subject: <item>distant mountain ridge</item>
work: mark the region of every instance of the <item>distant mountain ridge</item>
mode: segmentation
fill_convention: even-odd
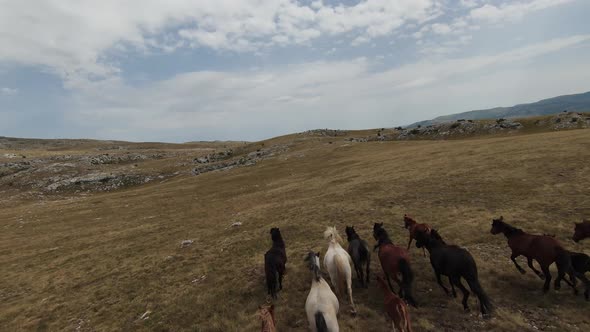
[[[417,122],[406,127],[408,128],[418,127],[418,125],[425,126],[435,124],[455,121],[460,119],[473,120],[507,118],[520,118],[534,116],[551,115],[565,110],[573,112],[590,112],[590,91],[584,93],[568,95],[564,95],[542,100],[532,103],[520,104],[510,107],[498,107],[481,110],[476,110],[437,117],[433,119]]]

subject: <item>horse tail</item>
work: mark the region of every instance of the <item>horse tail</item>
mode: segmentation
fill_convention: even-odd
[[[265,271],[268,294],[270,294],[273,299],[276,299],[277,297],[279,274],[276,264],[272,260],[272,256],[265,256]]]
[[[404,294],[404,298],[409,305],[415,306],[416,308],[417,304],[412,294],[412,285],[414,277],[414,274],[407,259],[401,258],[398,264],[399,270],[402,276],[402,286]]]
[[[328,328],[325,320],[323,315],[319,310],[315,315],[315,323],[317,332],[328,332]]]
[[[475,277],[467,279],[466,280],[469,286],[473,292],[477,296],[481,306],[482,310],[482,314],[489,314],[493,311],[493,307],[491,303],[490,299],[484,291],[480,284],[476,274]]]

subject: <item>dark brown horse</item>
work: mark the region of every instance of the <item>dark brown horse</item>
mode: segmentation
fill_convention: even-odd
[[[287,260],[284,241],[280,232],[279,228],[271,228],[270,232],[272,241],[273,242],[272,246],[265,254],[265,271],[268,294],[274,299],[276,299],[278,291],[282,289],[282,282],[285,271],[285,265]]]
[[[429,234],[423,233],[417,233],[416,244],[418,248],[423,247],[427,248],[430,254],[430,260],[436,276],[438,283],[448,296],[449,290],[442,284],[441,275],[448,276],[453,292],[453,296],[456,297],[454,286],[456,286],[462,291],[463,295],[462,303],[465,311],[469,311],[468,300],[470,294],[466,287],[462,283],[461,279],[465,279],[471,290],[478,298],[481,312],[484,317],[492,313],[493,308],[490,300],[483,289],[478,279],[478,272],[476,263],[472,256],[466,249],[453,245],[446,244],[438,232],[433,229]]]
[[[521,268],[515,259],[521,255],[526,257],[529,268],[534,271],[536,275],[545,280],[543,290],[547,293],[552,278],[548,267],[555,262],[558,269],[558,276],[554,284],[555,290],[560,289],[560,281],[563,280],[574,289],[574,293],[578,294],[575,285],[575,278],[570,256],[556,238],[546,235],[537,235],[529,234],[520,229],[507,224],[502,216],[498,219],[493,219],[491,230],[491,234],[495,234],[503,233],[508,240],[508,244],[512,251],[511,259],[519,272],[525,274],[525,270]],[[534,268],[533,264],[533,260],[537,261],[541,267],[542,273]],[[567,272],[570,277],[571,283],[564,278]]]
[[[570,252],[572,263],[576,276],[579,279],[585,284],[585,290],[584,295],[586,300],[590,302],[590,280],[587,279],[585,275],[586,272],[590,272],[590,256],[583,253]]]
[[[584,220],[580,223],[575,223],[575,227],[574,234],[572,238],[575,242],[578,242],[586,238],[590,238],[590,220]]]
[[[414,275],[410,265],[409,253],[406,249],[394,245],[390,239],[387,232],[383,227],[383,223],[374,223],[373,236],[378,242],[373,249],[379,248],[379,259],[384,273],[391,291],[395,292],[391,284],[390,277],[394,279],[400,288],[400,295],[409,305],[416,306],[416,302],[412,295],[412,286]],[[403,278],[399,279],[398,274]]]
[[[406,214],[404,216],[404,226],[409,232],[409,240],[407,250],[410,250],[411,242],[415,239],[418,232],[428,234],[430,233],[431,228],[428,224],[424,223],[417,223],[414,218]],[[423,255],[425,258],[425,250],[423,246]]]

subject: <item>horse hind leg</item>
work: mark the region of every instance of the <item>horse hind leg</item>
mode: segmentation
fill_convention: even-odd
[[[363,265],[361,264],[359,264],[359,268],[358,270],[361,287],[364,287],[365,283],[365,275],[363,269]]]
[[[582,273],[576,272],[576,277],[580,279],[585,285],[585,290],[584,294],[586,301],[590,301],[590,281],[585,277],[584,273]]]
[[[393,276],[394,281],[398,284],[399,288],[399,291],[400,297],[404,298],[404,293],[403,286],[401,281],[396,274],[396,275]]]
[[[435,270],[435,274],[436,276],[437,282],[444,291],[445,291],[446,295],[449,295],[449,290],[445,287],[443,283],[442,284],[441,276],[440,272],[439,272]]]
[[[545,265],[542,265],[541,268],[545,277],[545,282],[543,288],[543,292],[546,293],[548,292],[550,287],[550,283],[552,278],[551,274],[549,270],[549,267]]]
[[[452,296],[455,298],[457,297],[456,291],[455,290],[454,285],[451,279],[451,277],[448,277],[450,285],[451,285]]]
[[[368,288],[370,277],[370,256],[367,256],[366,267],[366,279],[365,288]]]
[[[529,267],[537,276],[543,280],[545,277],[540,271],[536,270],[533,264],[533,259],[528,257],[527,258],[527,263]]]
[[[470,311],[468,304],[468,299],[470,294],[469,292],[462,283],[460,279],[460,277],[453,277],[451,283],[451,285],[455,284],[461,291],[463,293],[463,297],[462,302],[465,313],[466,312]]]
[[[352,295],[351,279],[350,276],[347,280],[347,288],[348,294],[352,309],[352,314],[355,315],[356,315],[356,307],[354,303]]]
[[[390,277],[388,273],[386,272],[384,272],[386,278],[388,283],[388,285],[390,289],[394,294],[396,293],[391,283]]]

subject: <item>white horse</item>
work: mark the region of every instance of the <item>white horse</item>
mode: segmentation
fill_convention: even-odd
[[[324,233],[324,238],[329,240],[329,246],[324,258],[324,264],[328,270],[332,284],[339,296],[345,296],[344,294],[348,293],[349,298],[352,308],[352,312],[356,313],[355,305],[352,296],[352,284],[351,280],[352,276],[352,270],[351,265],[352,259],[346,250],[342,248],[339,243],[342,239],[336,230],[336,226],[332,227],[328,227]]]
[[[339,332],[339,327],[337,319],[337,315],[339,310],[339,303],[337,298],[326,281],[320,276],[320,266],[319,253],[309,252],[305,260],[308,264],[313,276],[310,291],[306,301],[305,308],[310,328],[312,332],[324,331],[335,332]]]

